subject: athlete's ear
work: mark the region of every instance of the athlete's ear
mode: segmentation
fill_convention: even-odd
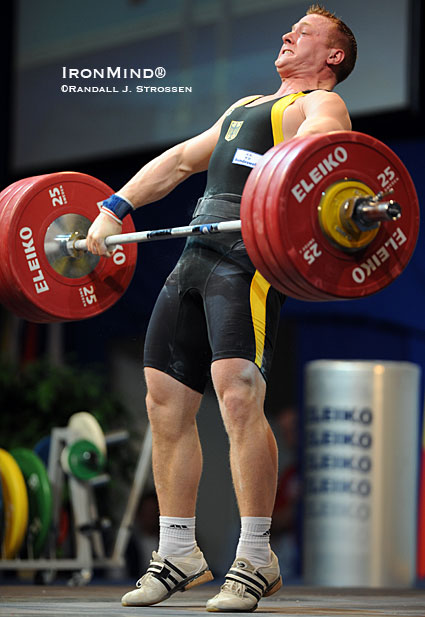
[[[345,53],[343,49],[337,48],[333,48],[329,50],[329,52],[327,62],[329,64],[333,65],[337,65],[341,63],[344,59],[345,57]]]

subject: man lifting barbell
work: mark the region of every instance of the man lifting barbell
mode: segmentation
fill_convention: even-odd
[[[261,597],[273,594],[282,586],[279,565],[269,545],[269,532],[276,489],[277,451],[275,439],[264,414],[263,405],[283,296],[258,272],[248,256],[238,232],[218,236],[189,238],[180,260],[168,278],[155,305],[146,336],[144,363],[148,393],[146,403],[153,436],[153,469],[160,510],[160,541],[146,574],[137,583],[137,589],[126,594],[121,601],[126,606],[143,606],[158,603],[176,592],[212,579],[206,560],[195,542],[195,506],[202,465],[202,452],[195,421],[209,369],[230,443],[231,471],[241,518],[241,532],[235,560],[218,595],[208,601],[207,611],[250,611],[256,608]],[[275,94],[242,97],[207,131],[174,147],[144,166],[118,193],[107,199],[87,235],[87,247],[92,254],[111,255],[104,242],[105,237],[119,233],[122,219],[134,209],[160,199],[191,174],[208,169],[207,187],[195,210],[193,225],[238,219],[241,196],[252,168],[273,145],[290,140],[294,151],[304,136],[352,129],[346,105],[332,89],[350,74],[356,61],[356,41],[350,29],[334,15],[314,4],[283,38],[283,44],[274,64],[282,82]],[[295,196],[301,204],[315,180],[311,177],[292,186]],[[294,274],[287,282],[296,295],[311,292],[302,285]],[[316,178],[326,173],[326,159],[311,169],[317,169]],[[312,259],[318,250],[310,244]]]

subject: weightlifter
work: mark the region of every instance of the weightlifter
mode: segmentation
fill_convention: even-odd
[[[238,233],[188,238],[184,251],[158,297],[147,332],[144,359],[147,394],[146,404],[153,435],[153,470],[160,511],[159,551],[154,552],[146,574],[138,580],[136,589],[123,595],[123,606],[145,606],[161,602],[175,592],[213,579],[195,536],[195,509],[202,464],[202,453],[196,425],[196,417],[209,370],[230,444],[230,467],[241,519],[241,531],[235,559],[218,594],[207,602],[207,611],[253,611],[261,597],[273,594],[282,586],[279,564],[268,543],[277,479],[277,449],[275,439],[264,414],[263,405],[283,296],[268,284],[253,266]],[[311,134],[352,129],[347,107],[332,89],[349,75],[356,61],[356,41],[350,29],[342,21],[319,5],[313,5],[282,39],[283,43],[274,64],[282,82],[274,94],[243,97],[229,108],[213,126],[200,135],[176,145],[143,167],[119,192],[105,201],[87,236],[88,249],[94,254],[109,255],[103,241],[106,236],[119,233],[122,219],[134,209],[160,199],[193,173],[208,170],[206,189],[195,210],[192,224],[239,219],[239,204],[246,179],[259,158],[276,143]]]

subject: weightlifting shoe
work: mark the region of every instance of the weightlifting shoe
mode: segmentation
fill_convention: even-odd
[[[121,601],[123,606],[147,606],[156,604],[168,598],[177,591],[184,591],[195,586],[214,579],[201,550],[197,546],[192,553],[186,556],[170,556],[163,558],[154,551],[147,572],[136,582],[136,589],[125,594]]]
[[[278,560],[275,554],[271,551],[271,561],[269,565],[256,568],[245,558],[237,557],[227,575],[219,593],[207,602],[206,606],[206,610],[210,612],[250,612],[256,609],[261,598],[274,594],[282,585]]]

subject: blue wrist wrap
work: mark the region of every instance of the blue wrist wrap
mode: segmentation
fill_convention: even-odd
[[[113,213],[116,217],[122,221],[126,215],[133,211],[132,206],[125,200],[119,196],[114,194],[105,200],[103,202],[102,208],[106,209]]]

